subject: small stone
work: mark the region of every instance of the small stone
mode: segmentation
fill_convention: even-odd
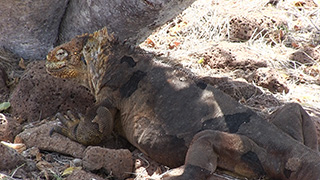
[[[90,173],[91,172],[87,172],[83,170],[76,170],[72,172],[73,173],[69,175],[66,179],[67,180],[76,180],[74,179],[79,180],[104,180],[103,178],[98,176],[98,175]]]
[[[114,176],[115,177],[119,179],[125,179],[125,178],[130,176],[133,170],[133,163],[132,154],[129,150],[125,149],[112,149],[104,148],[96,146],[91,146],[86,149],[84,158],[83,159],[83,167],[86,169],[91,171],[103,169]]]
[[[78,167],[82,166],[82,160],[78,158],[74,159],[73,159],[71,163],[76,167]]]

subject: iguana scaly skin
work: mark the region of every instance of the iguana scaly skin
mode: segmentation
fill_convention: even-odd
[[[317,147],[315,128],[307,113],[297,104],[290,104],[282,108],[272,115],[273,124],[259,117],[256,113],[240,104],[224,93],[197,79],[190,79],[183,73],[168,66],[158,62],[150,55],[131,51],[127,46],[108,34],[106,28],[91,34],[85,34],[77,37],[67,43],[57,47],[48,54],[46,67],[48,72],[56,77],[71,78],[89,88],[96,98],[96,106],[91,108],[85,116],[79,115],[79,117],[70,112],[66,115],[57,114],[63,125],[55,127],[54,131],[65,135],[74,140],[87,145],[97,144],[113,131],[120,134],[136,147],[155,160],[171,167],[177,167],[183,165],[184,173],[177,177],[168,175],[165,179],[205,179],[219,167],[250,178],[262,176],[266,176],[276,179],[305,180],[313,180],[320,179],[320,158]]]

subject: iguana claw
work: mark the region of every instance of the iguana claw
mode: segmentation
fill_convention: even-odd
[[[54,126],[49,133],[51,137],[54,132],[55,132],[63,135],[68,137],[73,140],[76,140],[77,142],[77,136],[76,138],[77,130],[78,126],[81,121],[84,121],[84,117],[80,114],[78,115],[79,117],[78,119],[71,111],[67,111],[67,114],[65,115],[60,114],[62,113],[57,113],[55,117],[61,122],[61,124]]]

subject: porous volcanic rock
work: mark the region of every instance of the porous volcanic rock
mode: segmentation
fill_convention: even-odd
[[[253,82],[257,85],[265,88],[269,90],[270,92],[275,93],[279,92],[281,93],[283,92],[288,93],[289,91],[289,89],[286,83],[286,79],[284,75],[283,77],[277,70],[269,68],[259,68],[251,74],[246,78],[248,82]]]
[[[285,35],[284,33],[279,31],[278,29],[274,29],[273,27],[278,27],[287,26],[287,25],[284,20],[283,21],[280,17],[274,18],[275,15],[268,14],[266,15],[262,15],[259,13],[252,13],[252,14],[244,16],[242,15],[238,15],[231,18],[229,22],[229,29],[228,38],[232,41],[247,41],[251,39],[257,39],[263,37],[268,39],[269,38],[273,39],[273,41],[277,41],[279,42],[283,40]]]
[[[83,159],[83,167],[91,171],[103,169],[110,173],[115,177],[119,179],[125,179],[125,178],[130,176],[133,171],[133,161],[132,154],[129,150],[125,149],[112,149],[104,148],[96,146],[91,146],[86,149],[84,158]]]
[[[43,121],[44,124],[38,126],[25,129],[24,131],[17,135],[14,141],[16,143],[21,143],[26,144],[27,148],[36,147],[42,150],[58,152],[64,154],[70,155],[74,157],[81,158],[83,157],[83,153],[86,147],[82,145],[74,141],[73,141],[66,137],[56,133],[54,133],[51,137],[49,131],[57,124],[57,121],[55,121],[47,122]]]
[[[36,61],[31,63],[27,66],[27,70],[21,78],[19,83],[12,93],[10,100],[13,115],[19,117],[28,121],[34,121],[42,119],[42,118],[55,115],[58,112],[64,113],[68,110],[72,110],[76,113],[85,113],[87,107],[91,106],[94,102],[94,97],[89,93],[87,89],[72,82],[54,77],[48,74],[45,69],[45,61]]]
[[[66,179],[67,180],[90,180],[88,179],[95,180],[103,180],[105,179],[95,174],[88,172],[87,172],[83,170],[76,170],[72,172],[73,173],[69,175]]]
[[[213,69],[222,69],[233,70],[240,69],[245,71],[250,70],[254,70],[263,67],[267,67],[267,63],[258,58],[257,55],[254,54],[244,46],[240,44],[237,44],[231,45],[224,43],[222,43],[217,46],[210,47],[205,53],[200,56],[204,59],[203,65],[208,65],[208,66]]]
[[[299,64],[295,64],[298,66],[302,64],[309,66],[315,63],[316,61],[320,59],[320,46],[314,47],[306,46],[296,51],[289,56],[289,60],[290,59],[293,61],[298,63]]]

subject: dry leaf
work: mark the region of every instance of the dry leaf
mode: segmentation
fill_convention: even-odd
[[[155,47],[155,43],[149,38],[147,38],[146,43],[149,47]]]
[[[181,43],[179,42],[175,42],[177,41],[173,42],[174,46],[178,47]]]
[[[2,102],[4,103],[0,103],[0,112],[6,110],[11,106],[10,102]]]
[[[81,170],[83,168],[79,167],[68,167],[68,168],[64,170],[61,176],[66,176],[72,174],[73,171],[77,170]]]
[[[40,171],[47,170],[53,168],[53,165],[46,161],[41,161],[37,163],[36,166]]]
[[[21,58],[19,62],[19,67],[23,69],[26,69],[26,66],[23,58]]]
[[[294,4],[296,7],[301,7],[305,5],[306,3],[302,1],[295,1]]]
[[[291,43],[292,47],[297,48],[299,48],[299,45],[297,43],[293,42]]]

